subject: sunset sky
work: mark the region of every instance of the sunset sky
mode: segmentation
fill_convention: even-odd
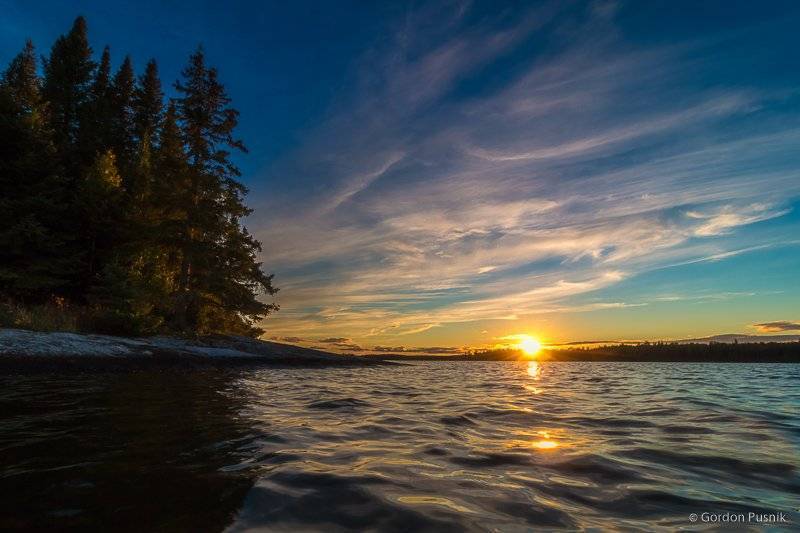
[[[274,2],[190,3],[168,2],[0,2],[0,61],[5,66],[29,36],[43,54],[79,13],[86,16],[96,54],[108,42],[115,65],[129,52],[139,72],[150,57],[158,56],[164,85],[174,82],[189,53],[201,42],[242,115],[239,132],[251,152],[237,159],[250,192],[248,228],[263,242],[265,268],[274,274],[281,311],[266,320],[267,337],[350,351],[387,347],[438,352],[513,343],[520,333],[551,343],[592,340],[685,338],[725,333],[800,333],[800,2]]]

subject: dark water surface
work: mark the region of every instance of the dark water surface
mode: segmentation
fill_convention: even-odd
[[[800,501],[800,365],[628,363],[441,362],[377,368],[290,369],[0,376],[0,529],[170,531],[271,530],[520,531],[550,529],[629,529],[645,531],[721,527],[688,520],[691,513],[788,513],[793,525],[771,527],[777,531],[798,526]]]

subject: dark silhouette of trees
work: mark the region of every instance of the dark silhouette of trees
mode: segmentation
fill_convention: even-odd
[[[38,77],[34,47],[29,40],[22,52],[14,58],[0,80],[0,192],[0,290],[12,298],[39,298],[68,285],[77,265],[73,252],[68,246],[71,236],[64,232],[60,223],[66,214],[65,201],[67,192],[60,161],[56,154],[55,135],[49,119],[48,106],[42,95],[41,81]]]
[[[391,360],[470,361],[515,361],[520,360],[555,361],[618,362],[744,362],[767,363],[800,363],[800,342],[768,342],[726,343],[716,342],[704,343],[645,342],[638,344],[605,345],[594,347],[565,347],[544,349],[532,360],[520,350],[512,349],[478,349],[456,355],[446,355],[370,354],[365,357]]]
[[[56,40],[39,73],[34,48],[31,42],[13,59],[0,80],[0,297],[8,304],[33,306],[56,300],[61,308],[77,310],[81,330],[144,334],[160,332],[257,334],[256,322],[278,307],[260,300],[258,295],[274,295],[276,290],[256,259],[261,247],[241,223],[251,211],[243,204],[247,189],[239,182],[240,172],[230,159],[231,151],[247,151],[235,134],[238,118],[215,68],[207,66],[201,49],[192,54],[180,80],[175,83],[176,97],[166,103],[155,60],[150,60],[138,78],[127,55],[113,75],[111,50],[105,46],[98,63],[94,61],[84,18],[78,17],[69,32]]]

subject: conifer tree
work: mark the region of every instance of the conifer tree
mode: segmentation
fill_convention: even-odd
[[[108,46],[105,46],[101,56],[101,60],[97,67],[94,78],[91,90],[91,95],[93,99],[97,100],[105,98],[109,95],[111,84],[111,77],[110,73],[111,67],[110,50]]]
[[[114,241],[119,227],[120,209],[122,205],[122,180],[116,164],[116,157],[112,150],[108,150],[98,156],[86,172],[80,184],[77,205],[83,224],[82,233],[87,243],[87,256],[86,265],[91,285],[96,274],[100,271],[112,248],[120,243]]]
[[[78,161],[74,149],[78,136],[81,115],[90,95],[89,89],[95,67],[88,39],[86,22],[83,17],[77,17],[68,35],[61,35],[53,45],[49,56],[44,61],[44,71],[43,96],[48,103],[52,127],[59,154],[66,159],[70,172],[76,171],[85,161]]]
[[[112,142],[112,121],[113,105],[110,69],[111,69],[110,47],[105,46],[101,58],[94,75],[90,89],[88,101],[84,107],[80,119],[79,149],[82,161],[93,161],[97,155],[111,148]]]
[[[34,44],[29,38],[23,49],[11,62],[2,77],[2,85],[13,103],[16,112],[23,115],[27,114],[32,118],[41,111],[42,102],[41,91],[41,80],[38,78]]]
[[[181,96],[176,102],[188,159],[188,187],[181,201],[187,213],[180,244],[181,265],[178,272],[175,319],[179,327],[203,331],[221,327],[227,331],[253,332],[253,323],[277,307],[257,300],[258,293],[274,294],[276,290],[272,286],[272,276],[264,275],[256,258],[261,246],[241,224],[240,220],[251,212],[242,202],[246,189],[237,179],[241,173],[230,159],[229,149],[246,151],[242,142],[234,137],[239,112],[229,106],[231,101],[217,77],[216,69],[206,67],[202,49],[198,49],[190,58],[182,79],[174,86]]]
[[[130,57],[126,56],[122,64],[113,79],[111,89],[112,110],[110,123],[111,133],[111,147],[117,158],[117,165],[123,174],[123,184],[127,191],[134,187],[130,171],[134,158],[134,117],[133,102],[135,77]]]
[[[149,229],[147,233],[150,237],[149,247],[157,256],[153,261],[159,268],[158,278],[165,291],[165,296],[162,300],[164,315],[174,317],[178,291],[178,274],[180,269],[188,212],[186,198],[186,192],[190,186],[188,178],[189,166],[177,117],[177,113],[174,102],[170,102],[162,120],[159,137],[160,141],[152,153],[151,164],[151,171],[153,178],[150,191],[153,201],[149,203],[151,210]]]
[[[190,187],[188,157],[185,150],[175,102],[170,102],[164,115],[160,133],[160,141],[154,153],[153,162],[155,180],[152,185],[153,196],[159,199],[157,217],[160,229],[158,233],[163,236],[162,241],[168,247],[173,258],[173,264],[177,265],[178,247],[186,241],[183,235],[186,229],[189,213],[188,191]]]
[[[164,109],[164,96],[154,59],[137,79],[127,56],[112,78],[110,50],[106,46],[97,65],[93,61],[84,18],[78,16],[69,33],[58,38],[43,63],[43,79],[38,76],[34,46],[29,42],[0,78],[0,298],[36,304],[57,295],[85,309],[89,331],[143,334],[161,332],[258,334],[255,322],[278,307],[258,300],[260,294],[273,295],[272,276],[265,275],[257,261],[260,245],[240,223],[251,211],[244,204],[245,187],[238,181],[240,172],[231,159],[231,150],[247,151],[233,135],[239,118],[213,68],[206,67],[202,51],[193,54],[176,89],[180,96]]]
[[[64,186],[56,163],[52,135],[46,120],[47,107],[41,96],[41,82],[37,74],[35,51],[29,40],[22,52],[14,58],[0,80],[0,192],[0,292],[27,299],[40,300],[67,284],[69,273],[76,269],[75,260],[65,247],[66,237],[60,227],[64,206],[63,200]]]
[[[132,137],[134,157],[134,162],[130,171],[133,175],[131,195],[134,203],[134,209],[144,216],[152,216],[154,208],[152,194],[153,184],[155,180],[153,162],[153,153],[157,145],[163,112],[163,93],[155,60],[150,60],[146,67],[145,73],[138,78],[132,97]]]
[[[163,112],[163,94],[156,61],[152,58],[147,64],[144,74],[139,77],[133,98],[133,108],[134,136],[139,146],[146,142],[150,144],[150,150],[157,141],[157,135]]]

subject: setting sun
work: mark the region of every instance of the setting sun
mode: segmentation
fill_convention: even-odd
[[[526,356],[534,356],[540,351],[541,347],[541,343],[536,339],[532,337],[527,336],[521,340],[519,344],[519,348],[523,351]]]

